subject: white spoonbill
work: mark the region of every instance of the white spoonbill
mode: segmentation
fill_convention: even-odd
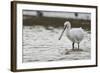
[[[79,49],[79,45],[82,40],[84,36],[84,31],[81,27],[79,28],[71,28],[71,23],[68,21],[67,20],[64,24],[64,30],[62,32],[60,38],[59,36],[59,40],[60,40],[65,30],[66,30],[66,34],[70,41],[71,40],[73,42],[72,44],[72,48],[74,51],[74,43],[77,43],[78,45],[78,51]]]

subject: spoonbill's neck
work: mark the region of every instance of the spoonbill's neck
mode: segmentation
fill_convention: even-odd
[[[71,23],[68,21],[67,20],[64,24],[64,26],[65,26],[67,31],[69,31],[71,28]]]
[[[68,31],[71,30],[71,27],[69,27],[65,29]]]
[[[66,28],[66,30],[65,30],[67,33],[68,35],[69,33],[71,29],[72,28]]]
[[[68,33],[71,29],[71,25],[69,24],[67,24],[66,30]]]

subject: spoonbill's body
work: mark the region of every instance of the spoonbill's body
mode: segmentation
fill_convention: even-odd
[[[77,43],[78,44],[78,48],[79,50],[79,45],[82,40],[84,36],[84,30],[81,28],[71,28],[71,23],[68,21],[67,20],[64,24],[64,29],[59,39],[60,40],[65,30],[66,30],[66,35],[69,39],[70,40],[73,42],[72,44],[72,48],[74,51],[74,43]]]

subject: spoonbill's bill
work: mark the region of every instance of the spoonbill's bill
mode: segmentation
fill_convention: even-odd
[[[74,43],[77,43],[78,45],[78,51],[79,49],[79,45],[82,40],[84,36],[84,31],[81,27],[79,28],[71,28],[71,23],[68,21],[67,20],[64,24],[64,30],[62,32],[60,38],[59,36],[59,40],[60,40],[65,30],[66,30],[66,34],[70,41],[71,40],[73,42],[72,45],[72,50],[74,50]]]

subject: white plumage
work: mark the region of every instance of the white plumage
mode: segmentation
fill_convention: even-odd
[[[77,43],[78,44],[78,48],[79,50],[79,45],[82,40],[84,37],[84,30],[81,28],[71,28],[71,23],[68,21],[67,20],[64,24],[64,29],[59,39],[60,40],[65,30],[66,30],[66,35],[69,39],[70,40],[73,42],[72,45],[73,51],[74,49],[74,43]]]

